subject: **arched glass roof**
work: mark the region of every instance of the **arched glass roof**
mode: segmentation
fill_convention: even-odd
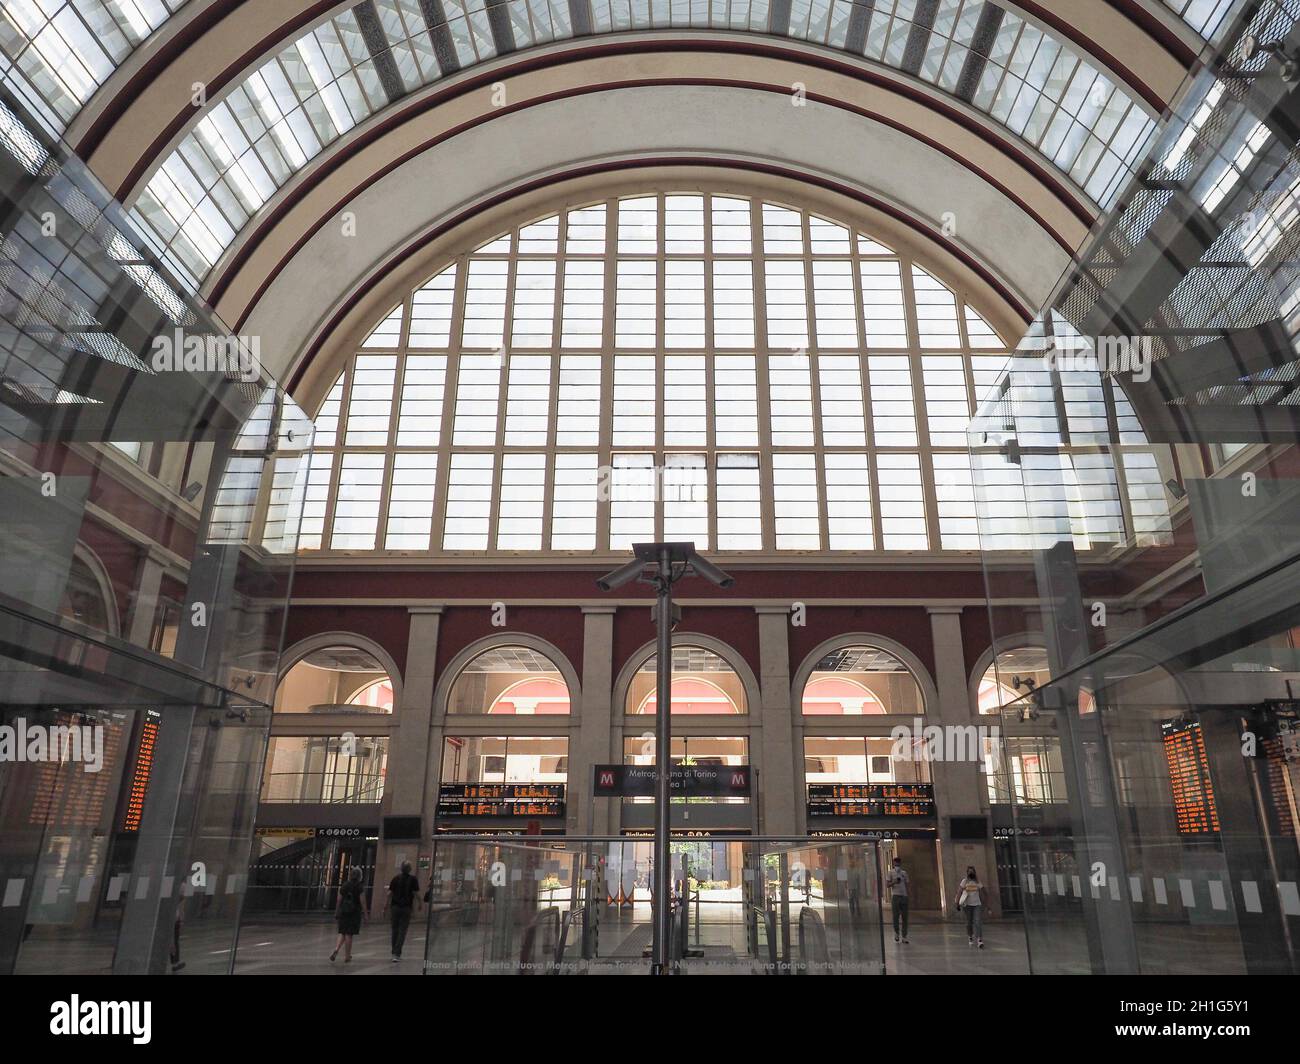
[[[141,45],[191,0],[0,0],[0,74],[59,130],[64,129],[99,86]],[[598,19],[607,15],[608,29],[629,29],[649,22],[652,26],[707,25],[781,33],[781,5],[759,0],[746,4],[701,0],[668,1],[653,6],[649,16],[624,4],[596,4],[593,12]],[[504,4],[510,21],[531,44],[551,39],[546,33],[547,21],[555,38],[595,30],[595,21],[585,30],[581,12],[571,17],[572,3],[546,11],[547,0],[530,0],[517,4]],[[1172,12],[1204,38],[1211,38],[1236,0],[1160,0]],[[463,9],[449,5],[438,18],[439,0],[414,0],[405,7],[431,10],[430,23],[445,22],[449,30],[457,17],[466,17],[484,30],[486,6],[482,0]],[[826,0],[798,0],[790,6],[790,34],[798,36],[797,25],[810,26],[825,19]],[[454,39],[455,52],[484,59],[476,41],[465,48],[463,39]],[[927,7],[926,0],[901,0],[905,18],[911,9]],[[376,8],[384,26],[389,25],[391,8]],[[721,15],[712,22],[697,17],[698,9]],[[679,16],[679,9],[690,9],[690,22]],[[858,7],[869,10],[880,5],[859,2]]]
[[[138,212],[165,242],[172,267],[201,282],[259,208],[302,167],[350,129],[390,103],[442,78],[501,54],[576,36],[638,30],[702,28],[772,34],[836,48],[915,77],[975,109],[1020,138],[1101,206],[1109,205],[1145,147],[1155,122],[1126,89],[1117,85],[1072,46],[990,0],[794,0],[786,5],[728,0],[457,0],[366,0],[299,37],[213,105],[151,178],[137,201]]]
[[[99,87],[128,56],[190,0],[4,0],[0,5],[0,73],[8,84],[58,132],[62,132]]]
[[[1212,38],[1224,22],[1226,16],[1238,0],[1162,0],[1163,4],[1199,35],[1207,40]]]
[[[453,259],[388,313],[350,356],[319,410],[311,464],[283,470],[266,520],[269,532],[301,513],[300,552],[385,552],[452,558],[530,553],[587,555],[623,552],[640,541],[691,540],[703,551],[756,555],[973,550],[980,548],[967,428],[973,409],[1007,364],[1006,347],[977,310],[925,268],[860,231],[796,207],[724,193],[666,190],[568,205]],[[983,455],[996,481],[1000,548],[1025,549],[1043,484],[1068,495],[1079,549],[1115,545],[1127,532],[1159,535],[1160,474],[1122,392],[1095,371],[1075,370],[1063,379],[1072,435],[1053,469]],[[1113,417],[1132,429],[1119,446],[1107,449],[1104,428]],[[1050,380],[1045,394],[1016,396],[1018,402],[1051,405]]]

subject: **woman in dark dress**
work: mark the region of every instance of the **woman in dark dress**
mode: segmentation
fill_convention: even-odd
[[[354,865],[350,870],[346,882],[339,887],[336,909],[336,917],[339,937],[334,950],[330,957],[331,963],[335,960],[341,947],[345,951],[344,962],[351,962],[353,936],[359,933],[363,917],[368,916],[362,880],[362,870]]]

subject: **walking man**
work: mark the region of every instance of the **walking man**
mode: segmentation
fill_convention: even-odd
[[[403,862],[399,875],[393,878],[389,885],[384,908],[386,914],[391,906],[391,932],[392,962],[397,963],[401,958],[401,953],[413,911],[418,909],[420,902],[418,878],[412,874],[412,865],[408,862]]]
[[[901,858],[894,857],[887,879],[887,884],[890,889],[894,936],[895,943],[900,940],[900,921],[901,923],[901,939],[904,944],[908,943],[910,877],[902,865]]]

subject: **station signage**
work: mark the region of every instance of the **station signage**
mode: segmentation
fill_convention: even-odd
[[[674,765],[670,771],[670,790],[672,797],[732,797],[749,798],[751,794],[751,768],[747,766],[707,765]],[[654,797],[657,774],[655,766],[621,765],[595,765],[593,780],[593,794],[597,797]]]
[[[933,785],[917,783],[837,783],[837,784],[807,784],[807,814],[809,818],[846,817],[931,817],[935,815]]]
[[[823,830],[809,829],[808,836],[814,838],[841,838],[888,841],[897,840],[916,840],[933,842],[937,835],[935,828],[897,828],[883,829],[865,828],[863,829],[837,829]]]
[[[493,818],[526,819],[565,816],[565,785],[556,783],[468,783],[464,784],[441,784],[436,815],[440,818],[471,819]]]
[[[1214,834],[1220,830],[1214,791],[1210,777],[1203,733],[1199,722],[1184,720],[1161,721],[1162,742],[1168,768],[1178,833],[1187,835]]]
[[[130,781],[121,823],[121,831],[129,833],[139,832],[153,771],[156,748],[162,717],[159,711],[148,709],[145,713],[130,769]]]
[[[317,830],[313,827],[287,826],[257,826],[255,830],[255,836],[260,838],[273,837],[279,837],[299,839],[314,838]]]

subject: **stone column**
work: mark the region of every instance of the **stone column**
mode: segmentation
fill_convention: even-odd
[[[623,757],[612,749],[614,707],[612,703],[614,605],[582,607],[584,630],[581,700],[575,711],[578,715],[569,762],[568,792],[570,814],[569,831],[578,834],[607,834],[618,830],[614,815],[617,811],[617,799],[592,800],[592,767],[599,763],[621,763]]]
[[[394,708],[394,727],[391,733],[382,814],[398,816],[421,816],[421,839],[418,843],[408,842],[380,843],[376,861],[376,890],[395,872],[396,864],[403,858],[417,865],[416,856],[430,852],[434,809],[427,798],[431,762],[435,767],[440,751],[434,747],[432,729],[435,670],[442,606],[409,607],[408,647],[400,701]]]
[[[983,843],[952,842],[950,826],[950,817],[987,816],[983,791],[986,786],[979,762],[938,760],[931,763],[938,817],[941,860],[940,871],[944,912],[949,910],[966,866],[973,863],[984,882],[989,902],[995,912],[1000,912],[995,858],[991,841]],[[961,628],[961,607],[930,607],[929,612],[933,642],[938,706],[929,708],[927,723],[941,726],[968,727],[980,723],[976,708],[971,704]]]
[[[131,602],[123,633],[124,637],[131,643],[137,646],[148,648],[153,634],[153,627],[157,614],[157,604],[162,578],[168,566],[165,556],[153,546],[146,546],[137,571]]]
[[[794,734],[794,711],[791,705],[791,681],[789,657],[789,608],[782,606],[755,606],[758,616],[761,702],[751,729],[751,746],[760,746],[760,750],[751,750],[751,761],[759,770],[760,831],[767,835],[794,835],[799,821],[798,804],[800,797],[796,792]]]

